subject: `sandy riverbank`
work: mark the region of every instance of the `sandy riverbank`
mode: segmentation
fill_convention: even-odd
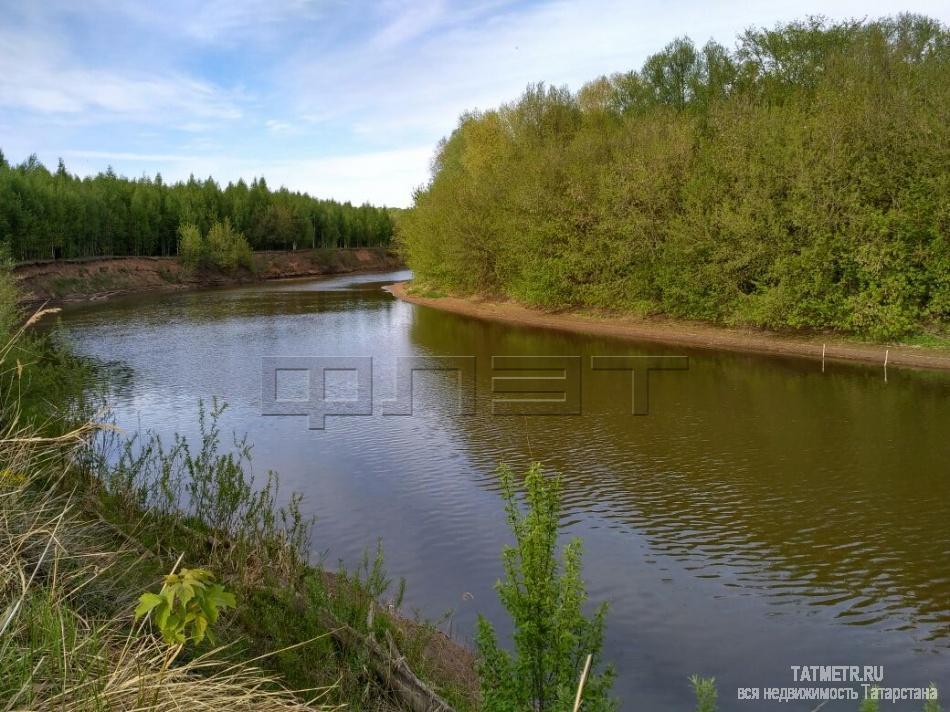
[[[463,315],[521,325],[532,326],[638,341],[653,342],[710,349],[761,353],[821,360],[824,347],[825,359],[859,361],[883,365],[886,357],[888,366],[896,366],[950,370],[950,350],[915,346],[861,343],[835,336],[782,334],[763,330],[718,327],[704,323],[663,318],[639,318],[605,313],[549,312],[528,308],[515,303],[453,297],[424,297],[412,293],[407,282],[388,287],[395,296],[408,302]]]

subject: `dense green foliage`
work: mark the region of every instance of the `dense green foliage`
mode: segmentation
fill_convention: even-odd
[[[500,712],[531,710],[558,712],[572,710],[578,685],[587,655],[592,655],[594,667],[600,661],[606,604],[600,606],[590,620],[582,614],[586,593],[581,574],[581,547],[579,539],[572,541],[564,548],[560,564],[556,553],[560,506],[560,479],[545,479],[539,464],[534,464],[524,479],[526,513],[520,510],[515,488],[514,474],[503,466],[500,471],[509,523],[517,544],[503,551],[505,579],[497,584],[498,593],[514,624],[514,656],[500,648],[493,627],[484,617],[479,617],[476,641],[479,657],[479,673],[484,709]],[[583,709],[591,712],[613,710],[617,705],[608,697],[614,673],[609,670],[588,676],[583,695]]]
[[[440,145],[430,184],[416,194],[414,207],[399,223],[399,240],[418,281],[437,290],[493,293],[542,307],[588,306],[771,327],[836,329],[881,339],[898,337],[948,319],[950,303],[950,31],[934,20],[907,15],[892,19],[834,24],[817,19],[743,33],[732,52],[714,42],[698,49],[689,39],[678,39],[647,60],[641,70],[597,79],[576,92],[534,85],[514,104],[463,116],[453,134]]]
[[[323,247],[383,246],[390,243],[393,221],[389,209],[318,199],[282,188],[271,192],[263,178],[253,180],[250,185],[241,180],[223,189],[211,178],[166,185],[160,175],[133,180],[117,176],[111,169],[92,178],[82,178],[69,174],[61,160],[57,170],[51,173],[33,155],[20,165],[10,166],[0,151],[0,244],[5,244],[15,260],[85,257],[107,255],[175,255],[180,224],[195,225],[205,235],[214,223],[228,218],[235,230],[244,234],[253,250]]]
[[[244,235],[233,228],[226,217],[223,221],[214,223],[206,235],[202,235],[200,229],[194,224],[182,225],[179,229],[179,241],[178,252],[181,260],[187,267],[203,269],[214,268],[228,272],[240,267],[247,269],[253,269],[252,251]]]

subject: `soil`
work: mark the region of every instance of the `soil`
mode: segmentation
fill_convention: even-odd
[[[548,312],[505,301],[493,301],[476,297],[427,297],[413,294],[409,283],[403,282],[386,288],[397,297],[412,303],[473,317],[521,325],[556,329],[643,342],[656,342],[708,349],[753,352],[821,360],[823,356],[829,360],[843,360],[867,362],[891,366],[937,369],[950,369],[950,349],[903,345],[873,344],[848,340],[838,335],[806,334],[787,334],[755,329],[726,328],[698,322],[658,317],[643,318],[604,312]]]
[[[47,303],[54,304],[101,300],[129,293],[152,291],[170,291],[213,286],[254,282],[262,280],[396,269],[402,265],[396,253],[383,248],[358,248],[285,251],[264,251],[254,253],[254,270],[241,270],[231,274],[206,271],[194,272],[184,268],[176,257],[113,257],[35,262],[18,265],[13,269],[25,304]]]

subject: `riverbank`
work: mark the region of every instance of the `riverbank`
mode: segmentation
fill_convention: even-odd
[[[585,312],[545,312],[512,302],[492,301],[473,297],[425,296],[412,291],[410,283],[405,282],[392,285],[387,289],[397,298],[416,304],[468,316],[526,326],[533,326],[636,341],[646,341],[697,348],[759,353],[806,358],[819,361],[825,359],[866,362],[892,366],[950,370],[950,349],[900,345],[861,343],[836,336],[783,334],[761,330],[719,327],[703,323],[657,317],[638,318],[620,314]]]
[[[393,269],[401,266],[401,261],[395,253],[385,248],[353,248],[254,252],[254,270],[243,270],[229,274],[208,271],[192,272],[183,267],[177,257],[110,257],[25,263],[15,266],[13,273],[25,304],[48,303],[57,304],[102,300],[130,293],[179,290],[253,282],[274,279],[327,275]]]

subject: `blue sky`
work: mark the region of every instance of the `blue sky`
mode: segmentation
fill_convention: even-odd
[[[833,18],[870,17],[914,10],[950,22],[950,3],[927,0],[912,2],[781,0],[762,2],[559,0],[554,2],[448,1],[237,0],[134,2],[127,0],[61,1],[0,0],[0,146],[10,161],[19,161],[34,152],[49,166],[62,156],[71,171],[89,175],[112,165],[117,172],[133,176],[161,172],[167,180],[212,175],[221,182],[264,175],[272,187],[283,185],[324,197],[404,206],[410,203],[412,190],[426,181],[435,143],[452,130],[461,111],[491,107],[516,97],[529,82],[542,81],[575,88],[597,75],[634,68],[674,37],[687,34],[700,44],[713,37],[730,47],[741,29],[820,13]]]

